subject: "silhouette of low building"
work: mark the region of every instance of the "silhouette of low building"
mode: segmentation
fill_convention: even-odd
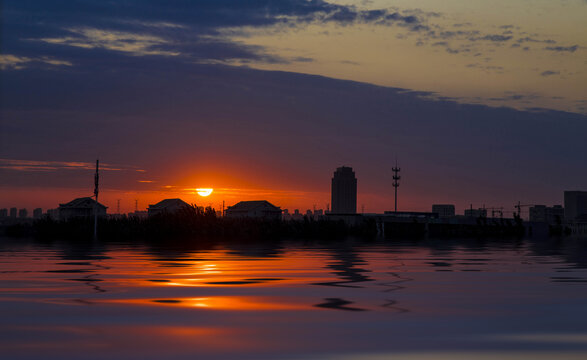
[[[189,204],[178,198],[172,199],[165,199],[153,205],[149,205],[148,210],[148,216],[152,216],[165,213],[169,214],[174,213],[185,208],[191,207]]]
[[[433,205],[432,206],[432,213],[436,213],[441,218],[451,217],[455,216],[456,212],[455,211],[455,206],[451,204],[435,204]]]
[[[90,217],[95,215],[94,211],[97,211],[97,215],[101,217],[106,216],[107,207],[102,204],[98,203],[96,207],[96,201],[90,197],[84,197],[80,198],[77,198],[69,202],[64,204],[60,204],[58,210],[58,216],[60,220],[67,220],[72,218],[81,217]]]
[[[59,220],[59,209],[48,209],[47,212],[47,217],[50,219],[55,220]]]
[[[565,212],[564,208],[560,205],[555,205],[551,207],[548,207],[544,205],[536,205],[529,208],[529,222],[536,222],[547,223],[553,225],[558,223],[559,225],[563,221],[565,216]]]
[[[233,206],[228,207],[225,213],[227,217],[233,218],[244,217],[254,218],[273,219],[281,219],[282,214],[282,210],[278,207],[272,204],[265,200],[260,200],[258,201],[242,201],[238,203]]]
[[[437,213],[429,212],[423,212],[403,211],[384,211],[383,215],[391,218],[418,219],[430,219],[437,218],[439,217]]]
[[[136,211],[128,213],[127,217],[143,218],[147,218],[148,216],[148,211],[145,210],[143,211],[136,210]]]
[[[33,217],[34,219],[38,219],[42,218],[43,215],[42,208],[35,208],[33,211]]]
[[[291,215],[290,219],[298,221],[299,220],[303,220],[303,214],[300,213],[299,209],[295,209],[293,214]]]
[[[464,216],[469,217],[473,217],[477,218],[482,217],[487,217],[487,210],[482,208],[478,208],[480,209],[466,209],[464,212]]]

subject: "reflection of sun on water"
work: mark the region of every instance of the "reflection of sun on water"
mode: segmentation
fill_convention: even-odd
[[[196,191],[198,194],[199,195],[205,197],[209,196],[213,191],[213,189],[211,188],[197,188]]]
[[[190,308],[194,308],[214,310],[249,311],[257,311],[262,310],[266,311],[285,310],[316,310],[304,302],[299,303],[287,298],[282,297],[254,296],[208,296],[210,297],[186,298],[160,299],[132,299],[114,300],[111,302],[146,305],[163,306],[181,306]]]

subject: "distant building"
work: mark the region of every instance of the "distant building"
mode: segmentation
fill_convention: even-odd
[[[290,219],[293,220],[303,220],[303,216],[300,212],[299,209],[295,209],[293,215],[292,213]]]
[[[478,208],[480,209],[467,209],[464,211],[464,215],[467,217],[476,217],[474,218],[483,217],[487,217],[487,210],[482,208]]]
[[[548,207],[544,205],[536,205],[529,208],[529,222],[539,222],[551,224],[553,225],[561,222],[565,219],[564,208],[560,205],[555,205],[552,207]]]
[[[10,208],[10,217],[12,218],[16,218],[17,216],[17,208],[13,207],[14,208]]]
[[[148,211],[141,211],[137,210],[133,212],[129,212],[127,215],[130,219],[130,217],[143,218],[147,218],[148,214]]]
[[[334,173],[331,184],[331,199],[332,207],[331,214],[356,214],[357,194],[357,180],[354,172],[352,168],[343,166],[338,168]]]
[[[94,212],[96,207],[96,201],[90,197],[81,197],[73,200],[65,204],[60,204],[58,210],[58,216],[60,220],[67,220],[72,218],[81,217],[89,217],[94,216]],[[107,207],[102,204],[98,203],[97,206],[97,212],[98,216],[105,216]]]
[[[42,218],[43,215],[42,208],[37,208],[33,210],[33,217],[34,219],[38,219]]]
[[[8,209],[4,208],[3,208],[1,209],[0,210],[0,218],[3,218],[8,217]]]
[[[241,217],[259,218],[270,219],[281,219],[282,214],[282,210],[278,207],[272,204],[265,200],[261,200],[259,201],[242,201],[238,203],[233,206],[228,207],[226,211],[226,217],[236,218]]]
[[[28,216],[28,212],[26,208],[25,208],[18,210],[18,217],[22,219],[27,218]]]
[[[317,209],[315,210],[314,211],[314,216],[323,216],[324,214],[324,213],[323,209]]]
[[[403,211],[384,211],[383,216],[391,217],[396,218],[419,219],[436,219],[440,216],[436,213],[430,212],[423,212]],[[374,216],[381,216],[380,214]],[[371,216],[373,215],[368,215]]]
[[[452,217],[455,216],[455,206],[451,204],[435,204],[433,205],[432,206],[432,213],[437,213],[440,218]]]
[[[587,191],[564,191],[564,217],[567,222],[583,221],[587,221]]]
[[[47,212],[47,217],[50,219],[55,220],[59,220],[59,209],[48,209]]]
[[[165,199],[153,205],[149,205],[148,210],[148,216],[151,216],[164,213],[173,213],[187,207],[191,207],[189,204],[178,198],[172,199]]]

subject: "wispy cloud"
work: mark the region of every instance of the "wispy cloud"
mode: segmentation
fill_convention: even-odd
[[[578,50],[579,46],[578,45],[575,45],[571,46],[549,46],[544,48],[545,50],[557,52],[568,52],[573,53]]]
[[[134,55],[155,55],[176,56],[180,54],[179,52],[162,50],[157,48],[166,45],[168,45],[169,41],[161,37],[136,33],[119,31],[105,30],[94,28],[68,28],[72,36],[32,39],[51,44],[65,45],[70,46],[91,49],[97,48],[127,53]]]
[[[72,66],[73,64],[69,61],[57,59],[49,57],[31,57],[21,56],[9,54],[0,54],[0,70],[19,70],[23,69],[32,63],[42,63],[55,66]]]
[[[557,43],[555,42],[557,41],[550,39],[538,39],[530,37],[526,37],[517,39],[518,44],[519,43],[530,42],[538,43],[553,44]]]
[[[496,34],[490,34],[479,37],[472,37],[467,40],[474,41],[486,41],[499,42],[503,42],[511,40],[513,38],[512,36],[508,36]]]
[[[75,162],[53,161],[26,160],[6,159],[0,159],[0,169],[19,171],[46,171],[69,170],[95,170],[95,163],[85,162]],[[100,170],[109,171],[133,171],[138,170],[134,167],[114,165],[113,164],[101,163],[100,166]]]

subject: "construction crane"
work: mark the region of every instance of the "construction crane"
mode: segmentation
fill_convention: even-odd
[[[517,214],[519,218],[521,215],[521,208],[523,207],[527,207],[536,206],[532,204],[521,204],[519,200],[518,203],[518,204],[513,207],[516,209],[517,209]]]

